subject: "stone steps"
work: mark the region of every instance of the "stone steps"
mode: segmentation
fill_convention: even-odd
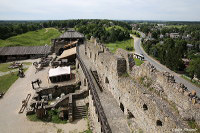
[[[74,116],[73,114],[74,119],[80,119],[88,117],[87,116],[87,107],[85,106],[78,106],[74,107],[74,112],[73,110],[74,114],[73,112]]]

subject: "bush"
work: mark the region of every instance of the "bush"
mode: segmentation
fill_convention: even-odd
[[[126,50],[131,51],[133,51],[134,48],[131,46],[126,46]]]

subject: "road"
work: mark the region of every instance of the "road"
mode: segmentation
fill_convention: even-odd
[[[141,54],[143,54],[145,59],[146,60],[156,67],[157,69],[157,70],[161,71],[165,71],[169,72],[174,75],[174,77],[177,83],[181,83],[185,85],[190,91],[193,90],[195,90],[197,94],[198,97],[200,97],[200,88],[194,85],[188,81],[180,77],[180,75],[172,71],[165,66],[161,64],[156,60],[149,56],[147,54],[143,49],[141,45],[141,38],[134,37],[134,44],[135,52]],[[144,33],[140,33],[143,38],[145,38],[145,37]]]

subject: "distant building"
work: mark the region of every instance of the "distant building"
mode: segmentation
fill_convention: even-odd
[[[179,33],[170,33],[170,38],[174,38],[172,39],[179,38],[180,37]]]
[[[162,27],[166,26],[166,24],[157,24],[157,26]]]
[[[190,40],[191,39],[191,35],[187,34],[188,35],[182,36],[182,39],[186,40]]]
[[[161,39],[164,38],[164,35],[160,34],[160,37]]]
[[[186,68],[187,67],[188,67],[190,60],[188,59],[183,58],[182,60]]]
[[[192,50],[193,49],[193,45],[191,44],[187,44],[187,48],[188,50]]]
[[[72,30],[69,30],[63,34],[59,37],[55,39],[52,40],[53,46],[52,51],[56,53],[57,55],[61,55],[62,54],[64,50],[69,49],[75,47],[77,43],[79,44],[83,44],[84,42],[84,35],[76,31]]]
[[[152,38],[152,33],[150,31],[147,36],[147,38]]]

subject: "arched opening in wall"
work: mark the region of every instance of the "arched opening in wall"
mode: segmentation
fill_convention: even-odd
[[[84,79],[84,86],[86,86],[86,79]]]
[[[105,79],[105,83],[107,83],[108,85],[109,81],[107,77]]]
[[[63,53],[64,49],[62,48],[60,48],[58,52],[58,55],[61,55]]]
[[[120,103],[120,108],[124,113],[124,107],[122,103]]]
[[[162,126],[162,121],[158,120],[156,122],[157,127],[158,126]]]
[[[143,109],[144,111],[148,110],[148,108],[146,104],[143,105]]]
[[[128,119],[135,118],[133,114],[127,109],[128,115]]]

